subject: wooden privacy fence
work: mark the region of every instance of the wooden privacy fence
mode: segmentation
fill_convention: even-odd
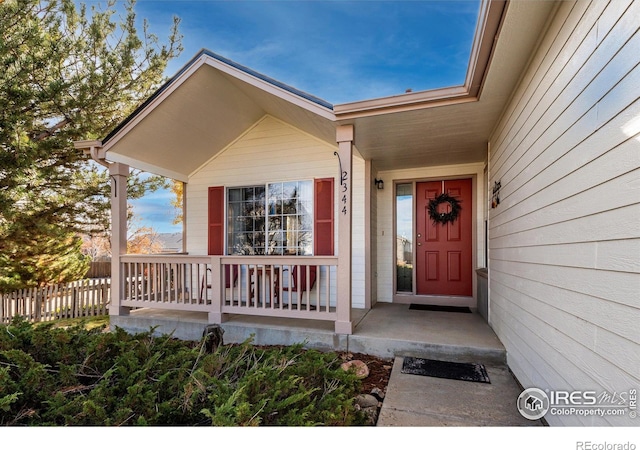
[[[105,261],[93,261],[90,263],[90,267],[85,277],[88,278],[111,278],[111,263],[110,259]]]
[[[0,323],[10,323],[15,316],[21,316],[32,322],[40,322],[66,318],[88,317],[107,314],[110,301],[110,278],[88,279],[37,288],[22,289],[14,292],[0,295]]]

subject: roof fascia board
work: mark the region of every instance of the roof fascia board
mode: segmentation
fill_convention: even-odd
[[[93,158],[94,154],[99,160],[105,160],[106,156],[106,153],[102,146],[102,142],[98,140],[83,140],[79,141],[75,141],[73,142],[75,149],[82,150],[85,155],[91,155]]]
[[[476,101],[476,98],[470,98],[466,89],[462,86],[447,88],[401,95],[339,105],[334,106],[337,121],[343,120],[406,111],[423,109],[426,107],[432,107]]]
[[[205,60],[207,64],[237,79],[293,104],[334,122],[335,116],[332,109],[333,106],[323,100],[313,101],[306,97],[313,97],[309,95],[290,87],[286,88],[284,84],[265,76],[259,74],[243,66],[238,65],[220,56],[205,51]],[[319,102],[323,102],[322,106]]]
[[[74,145],[75,148],[80,150],[89,149],[92,147],[102,147],[102,142],[98,140],[81,140],[77,141],[73,141]]]
[[[472,46],[465,84],[470,96],[479,97],[484,80],[493,55],[495,44],[500,33],[508,5],[507,0],[483,0],[481,4],[478,21]]]
[[[468,67],[464,85],[403,94],[375,99],[334,105],[334,110],[337,120],[343,120],[402,111],[413,110],[459,103],[466,101],[477,101],[489,64],[506,9],[507,0],[482,0]]]

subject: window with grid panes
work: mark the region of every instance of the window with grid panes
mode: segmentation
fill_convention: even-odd
[[[269,183],[265,185],[232,188],[228,188],[227,209],[227,254],[232,255],[313,255],[313,181],[292,181],[288,182]]]

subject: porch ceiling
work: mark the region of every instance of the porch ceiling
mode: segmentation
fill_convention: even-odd
[[[232,72],[241,72],[205,54],[169,85],[172,89],[159,95],[120,129],[111,136],[104,146],[108,160],[126,163],[138,168],[184,181],[188,181],[188,176],[226,147],[266,114],[279,118],[322,140],[335,144],[335,127],[332,110],[315,104],[243,72],[240,77]]]
[[[491,60],[478,97],[461,94],[462,87],[439,91],[443,94],[438,96],[438,91],[432,91],[433,99],[417,108],[409,102],[403,105],[403,96],[396,96],[396,106],[376,108],[376,100],[335,106],[335,112],[338,123],[355,125],[355,145],[365,159],[371,159],[376,169],[380,171],[429,166],[481,162],[486,161],[488,141],[537,44],[550,15],[556,6],[555,2],[512,2],[508,4]],[[405,96],[411,98],[416,93],[410,93]]]

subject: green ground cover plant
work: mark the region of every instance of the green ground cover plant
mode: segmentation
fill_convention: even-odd
[[[9,325],[0,325],[0,424],[7,426],[27,425],[48,426],[82,425],[101,426],[137,425],[290,426],[344,426],[365,424],[364,415],[353,406],[360,382],[355,375],[340,369],[341,361],[337,354],[304,349],[302,345],[261,348],[253,345],[250,340],[240,345],[221,345],[211,352],[207,351],[205,343],[181,341],[167,335],[155,336],[152,329],[145,333],[129,334],[119,328],[107,333],[103,327],[88,328],[81,323],[62,327],[49,323],[36,326],[17,318]]]

